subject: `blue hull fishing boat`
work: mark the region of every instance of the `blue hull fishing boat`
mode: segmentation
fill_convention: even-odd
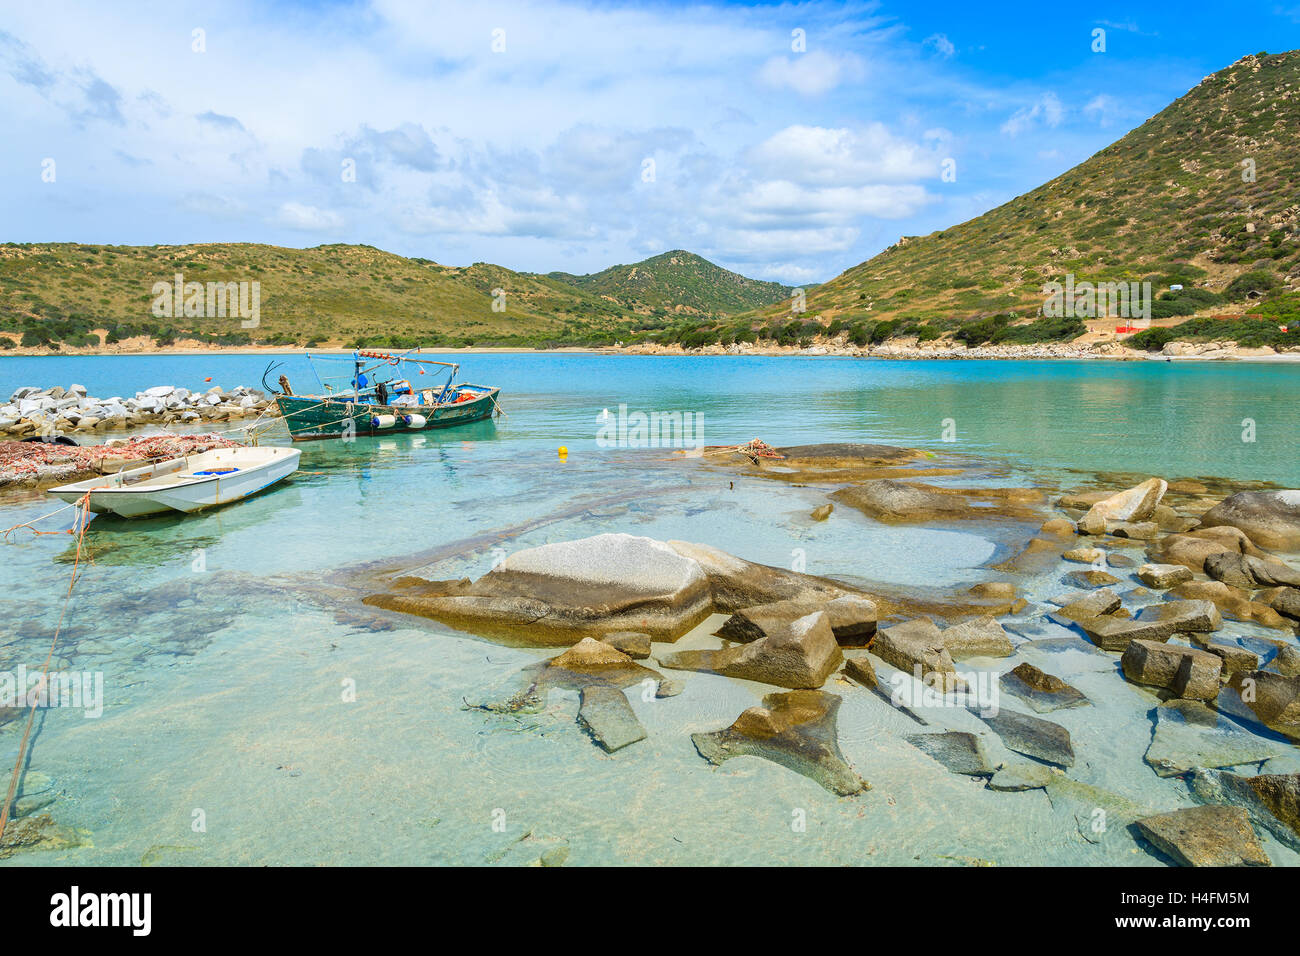
[[[350,358],[307,356],[315,371],[317,361],[349,362],[353,368],[343,376],[317,376],[326,394],[295,396],[286,375],[279,376],[280,390],[269,385],[264,379],[276,366],[268,367],[262,383],[277,396],[275,401],[294,441],[345,438],[452,427],[485,420],[501,413],[497,387],[454,382],[460,365],[420,358],[418,348],[401,354],[364,350],[355,351]],[[435,367],[447,370],[445,382],[422,387],[417,380]],[[338,381],[343,387],[336,391],[333,382]]]

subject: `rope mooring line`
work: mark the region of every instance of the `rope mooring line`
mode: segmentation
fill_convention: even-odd
[[[47,686],[49,670],[57,643],[69,608],[73,590],[78,578],[84,543],[84,537],[90,514],[89,501],[91,492],[87,492],[75,505],[78,510],[70,533],[75,534],[77,541],[72,572],[64,603],[41,673],[36,692],[32,697],[27,721],[8,788],[3,808],[0,812],[0,847],[4,846],[4,838],[34,723],[40,693]]]

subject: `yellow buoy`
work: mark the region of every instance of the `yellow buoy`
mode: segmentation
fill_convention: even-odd
[[[558,449],[558,456],[562,459],[567,457],[568,451],[567,446],[560,446]]]

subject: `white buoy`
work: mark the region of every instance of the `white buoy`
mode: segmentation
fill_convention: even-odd
[[[417,429],[423,428],[426,424],[427,420],[424,416],[417,414],[407,414],[403,416],[403,420],[407,427]]]
[[[395,415],[377,415],[371,417],[371,427],[377,429],[387,429],[395,426],[397,420]]]

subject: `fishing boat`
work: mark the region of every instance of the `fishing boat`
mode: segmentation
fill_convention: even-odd
[[[266,377],[276,366],[268,367],[262,383],[277,396],[276,403],[294,441],[337,438],[419,431],[457,426],[485,420],[500,412],[497,387],[455,382],[460,365],[420,358],[418,348],[401,354],[357,349],[350,358],[307,356],[325,394],[295,395],[286,376],[279,376],[280,390],[266,382]],[[316,361],[350,361],[351,370],[344,376],[321,376]],[[418,378],[432,371],[439,380],[436,384],[421,385]]]
[[[301,453],[298,449],[265,446],[215,449],[50,489],[47,493],[66,502],[75,503],[87,495],[89,509],[96,514],[111,513],[125,518],[174,512],[190,513],[244,499],[281,481],[297,470]]]

